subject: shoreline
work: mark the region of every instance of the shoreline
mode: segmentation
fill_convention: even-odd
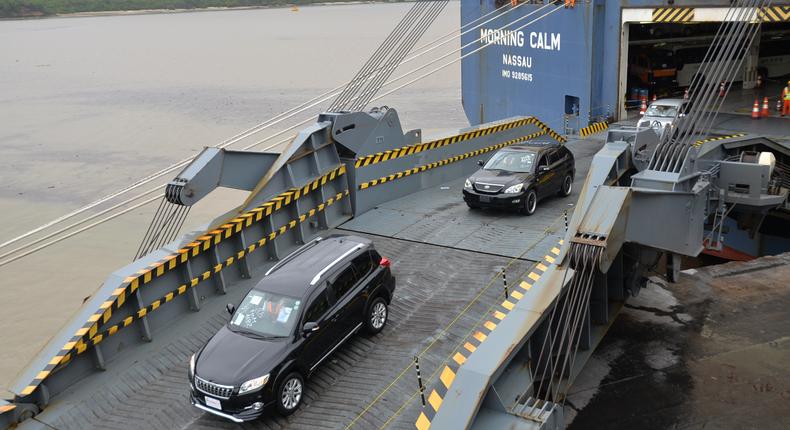
[[[87,17],[126,16],[161,14],[170,14],[200,12],[273,9],[298,8],[320,6],[345,5],[371,4],[404,3],[413,1],[415,0],[339,0],[337,1],[328,1],[297,3],[287,3],[267,5],[243,6],[236,6],[226,7],[218,6],[174,9],[139,9],[123,10],[101,11],[80,12],[57,14],[43,15],[34,15],[11,17],[0,17],[0,21],[16,21],[60,18]]]

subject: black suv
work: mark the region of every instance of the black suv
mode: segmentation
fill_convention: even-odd
[[[359,237],[338,235],[312,241],[289,255],[269,270],[258,284],[252,288],[238,306],[227,305],[231,318],[190,360],[189,376],[191,389],[190,403],[205,411],[238,422],[256,419],[273,403],[282,415],[292,414],[301,403],[307,379],[319,364],[361,328],[371,335],[380,332],[387,322],[388,308],[395,286],[395,279],[391,273],[389,260],[380,256],[369,240]]]
[[[519,209],[525,215],[531,215],[536,211],[538,201],[548,196],[556,194],[564,197],[571,194],[575,170],[574,155],[564,146],[549,142],[528,142],[528,143],[513,145],[496,152],[486,163],[482,161],[477,162],[483,167],[464,182],[463,197],[469,208],[488,207]]]

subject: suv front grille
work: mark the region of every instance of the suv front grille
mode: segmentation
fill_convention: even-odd
[[[483,183],[481,182],[474,183],[474,187],[478,192],[489,193],[493,194],[499,192],[503,187],[503,185]]]
[[[198,390],[207,394],[220,398],[224,399],[228,399],[231,395],[233,391],[234,386],[228,386],[216,384],[205,380],[195,375],[195,385]]]

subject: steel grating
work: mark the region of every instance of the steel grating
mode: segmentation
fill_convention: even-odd
[[[537,213],[529,217],[513,212],[486,210],[469,210],[461,198],[464,179],[458,179],[387,202],[343,224],[340,229],[408,240],[459,249],[538,261],[563,235],[564,226],[562,219],[563,212],[567,210],[570,217],[593,156],[604,145],[602,140],[590,138],[583,140],[573,141],[566,144],[576,157],[576,174],[573,194],[567,198],[550,197],[540,202]],[[546,237],[547,228],[550,234]]]
[[[315,373],[306,394],[306,402],[296,414],[287,419],[276,416],[245,424],[244,428],[344,428],[410,364],[414,355],[436,340],[436,344],[419,360],[426,384],[432,385],[438,379],[429,377],[487,313],[489,307],[501,301],[502,289],[497,274],[511,259],[395,239],[372,237],[381,253],[392,260],[398,284],[391,312],[391,320],[384,332],[371,338],[356,336]],[[191,314],[167,333],[159,334],[152,342],[117,363],[114,370],[95,375],[52,404],[36,419],[58,429],[109,428],[236,428],[235,424],[201,412],[190,405],[188,399],[187,370],[188,358],[227,320],[222,302],[216,301],[199,313]],[[354,423],[353,429],[380,428],[391,416],[390,428],[413,428],[413,419],[419,409],[419,397],[414,395],[417,385],[413,369],[409,369],[373,406]],[[441,332],[474,298],[495,277],[492,285],[446,333]],[[517,261],[508,270],[508,275],[514,279],[533,266],[528,262]],[[254,281],[248,280],[227,294],[227,302],[238,300]],[[28,421],[21,428],[34,428],[41,423]]]

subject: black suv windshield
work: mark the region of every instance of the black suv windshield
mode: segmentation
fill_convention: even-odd
[[[230,329],[245,332],[251,332],[256,335],[266,337],[281,337],[290,335],[297,321],[300,305],[300,300],[294,298],[257,290],[251,290],[241,303],[228,324]]]
[[[489,170],[503,170],[520,173],[531,173],[535,157],[535,153],[529,152],[502,151],[495,154],[485,165],[482,169]]]

